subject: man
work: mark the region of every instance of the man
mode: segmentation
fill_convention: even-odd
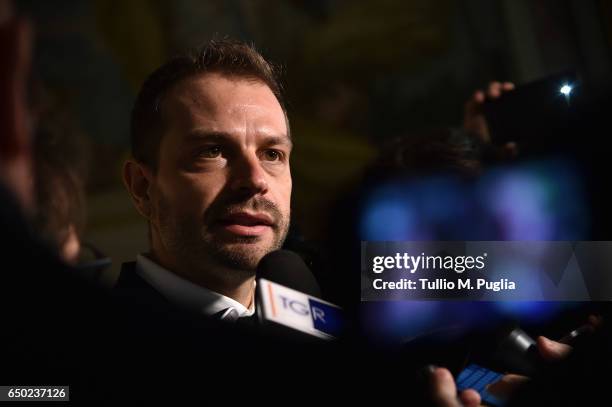
[[[288,232],[292,183],[289,162],[292,145],[286,111],[272,67],[250,46],[232,41],[212,41],[193,54],[174,58],[155,71],[143,84],[132,113],[132,157],[124,164],[123,179],[136,208],[149,224],[150,252],[137,257],[136,263],[124,264],[117,286],[120,291],[145,296],[155,302],[168,301],[176,306],[224,319],[251,316],[254,312],[255,268],[265,254],[281,247]]]
[[[173,398],[205,394],[209,398],[212,393],[239,386],[245,396],[252,397],[256,382],[250,374],[256,366],[262,369],[264,356],[269,365],[278,359],[272,358],[273,340],[262,341],[235,326],[223,326],[216,321],[196,319],[177,311],[156,309],[116,297],[84,280],[80,272],[65,264],[32,233],[28,223],[35,210],[34,177],[31,132],[34,123],[25,97],[28,79],[31,30],[26,20],[13,15],[11,2],[0,0],[0,157],[0,223],[3,232],[0,236],[4,264],[0,275],[0,299],[2,318],[6,323],[0,339],[2,364],[0,383],[7,387],[70,385],[70,400],[112,401],[131,397],[159,399],[162,394],[172,393]],[[271,245],[276,236],[283,236],[284,225],[274,216],[274,232],[257,234],[257,228],[247,228],[255,237],[247,236],[244,241],[264,239]],[[260,212],[276,215],[267,205],[263,210],[252,203]],[[252,349],[268,349],[266,353],[245,352]],[[272,123],[266,123],[266,130],[273,130]]]

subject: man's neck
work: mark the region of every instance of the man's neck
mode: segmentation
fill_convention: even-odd
[[[255,277],[254,276],[243,279],[235,279],[231,281],[215,278],[218,275],[236,275],[236,270],[224,270],[220,273],[203,272],[200,270],[196,270],[174,266],[168,262],[161,259],[152,252],[146,254],[151,260],[167,270],[195,284],[233,299],[249,309],[251,308],[254,300],[255,284],[254,285]]]

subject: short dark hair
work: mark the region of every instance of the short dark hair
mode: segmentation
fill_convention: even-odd
[[[284,113],[289,137],[289,123],[285,104],[283,99],[281,86],[277,76],[279,70],[264,58],[252,45],[232,40],[224,39],[210,41],[204,45],[188,53],[174,57],[156,70],[145,80],[136,98],[131,117],[131,144],[132,154],[135,159],[157,171],[159,155],[159,148],[164,126],[161,117],[161,105],[163,97],[172,86],[185,79],[197,75],[207,73],[217,73],[231,77],[240,77],[260,81],[269,87],[277,99]]]

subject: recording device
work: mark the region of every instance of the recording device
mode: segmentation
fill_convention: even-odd
[[[544,363],[539,354],[536,341],[520,328],[515,327],[501,339],[492,358],[493,364],[501,370],[523,375],[528,376],[533,376]]]
[[[483,405],[502,407],[505,401],[488,391],[488,385],[498,382],[503,376],[503,372],[532,376],[541,368],[544,362],[539,356],[536,342],[522,329],[513,325],[506,325],[498,330],[491,341],[491,345],[485,352],[471,362],[456,375],[457,391],[462,391],[466,389],[474,389],[480,394]],[[493,352],[487,356],[487,352]]]
[[[469,364],[464,370],[460,372],[456,379],[457,390],[460,392],[467,389],[472,389],[477,391],[481,397],[482,404],[494,406],[502,406],[504,402],[487,391],[487,386],[500,380],[504,375],[476,364]]]
[[[590,324],[585,324],[576,329],[573,330],[560,339],[559,342],[565,344],[569,345],[574,346],[582,341],[586,337],[594,332],[594,326]]]
[[[287,250],[278,250],[269,253],[261,259],[258,265],[256,273],[257,279],[264,279],[314,297],[321,297],[321,291],[318,282],[310,270],[299,255],[294,252]]]
[[[320,299],[321,292],[316,279],[297,253],[285,250],[279,250],[268,254],[260,262],[257,269],[257,307],[260,324],[265,327],[264,332],[285,337],[299,341],[309,342],[335,339],[342,335],[344,316],[341,309],[335,305]]]
[[[488,392],[487,386],[500,380],[505,372],[524,375],[530,377],[534,376],[539,370],[543,368],[546,362],[540,357],[538,348],[535,340],[519,327],[514,327],[509,330],[502,331],[501,337],[490,360],[484,363],[489,367],[485,367],[478,363],[471,363],[458,374],[456,379],[458,391],[472,388],[480,394],[484,404],[494,406],[503,406],[503,400]],[[564,344],[573,345],[593,332],[593,325],[585,324],[562,337],[559,342]]]
[[[522,151],[533,152],[533,149],[550,151],[551,147],[563,140],[567,140],[570,136],[571,130],[580,118],[581,106],[585,104],[586,91],[578,75],[574,72],[566,72],[547,77],[524,85],[519,86],[496,99],[487,100],[484,104],[483,108],[493,143],[501,145],[507,142],[517,142]]]

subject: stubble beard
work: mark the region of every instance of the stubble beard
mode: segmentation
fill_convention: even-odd
[[[289,213],[283,216],[276,206],[268,202],[252,201],[248,206],[240,205],[244,209],[259,210],[262,205],[271,212],[276,222],[272,229],[272,240],[269,233],[263,237],[232,236],[220,236],[220,232],[214,224],[205,219],[195,219],[191,216],[183,216],[173,213],[170,206],[164,198],[158,200],[158,221],[160,238],[165,248],[175,260],[179,268],[189,270],[189,274],[196,274],[206,273],[212,277],[230,283],[238,283],[254,277],[257,266],[262,257],[270,252],[281,248],[287,235],[289,227]]]

